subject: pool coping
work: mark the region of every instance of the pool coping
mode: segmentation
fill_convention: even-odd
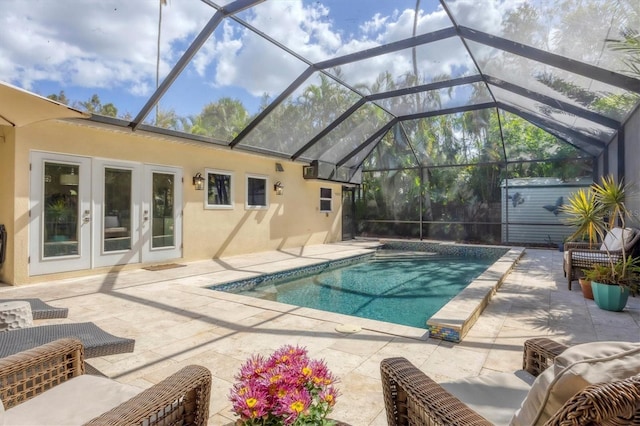
[[[215,291],[220,298],[266,309],[321,320],[334,322],[339,325],[344,324],[357,325],[364,329],[414,339],[425,340],[429,337],[459,343],[476,321],[508,274],[523,254],[525,249],[503,246],[467,244],[429,240],[406,240],[380,239],[379,243],[367,249],[372,256],[377,249],[393,243],[416,245],[416,244],[448,253],[462,249],[476,250],[480,249],[507,250],[504,254],[466,288],[426,321],[426,329],[325,311],[242,295],[226,292],[218,288],[240,281],[264,281],[277,274],[279,276],[294,274],[299,270],[307,268],[323,269],[335,264],[366,256],[361,253],[330,260],[325,260],[298,267],[283,269],[277,272],[266,273],[250,276],[243,280],[231,280],[206,286],[207,290]]]
[[[431,337],[453,342],[461,342],[487,306],[508,275],[515,266],[524,253],[525,248],[508,248],[509,250],[498,260],[430,318],[427,321],[427,327],[430,333]]]

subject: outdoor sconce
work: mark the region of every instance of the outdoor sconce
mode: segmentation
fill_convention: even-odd
[[[279,181],[277,181],[274,185],[274,190],[276,193],[276,195],[283,195],[283,191],[284,187],[282,183]]]
[[[193,178],[193,186],[194,184],[196,190],[204,190],[204,184],[205,180],[203,176],[202,176],[200,172],[198,172]]]
[[[79,184],[79,175],[75,175],[74,170],[72,167],[70,174],[61,174],[60,177],[60,185],[67,186],[78,186]]]

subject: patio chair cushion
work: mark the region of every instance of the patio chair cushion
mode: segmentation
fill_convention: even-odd
[[[84,374],[53,387],[45,392],[6,411],[4,421],[6,425],[52,425],[83,424],[128,400],[142,391],[138,388],[120,383],[103,377]]]
[[[514,416],[511,425],[542,425],[560,409],[568,399],[591,384],[601,383],[624,379],[635,375],[640,374],[640,343],[622,342],[594,342],[572,346],[554,359],[554,364],[537,377],[530,391],[522,403],[521,407]]]
[[[633,240],[636,231],[631,228],[627,228],[623,229],[618,227],[615,227],[608,232],[604,239],[602,244],[600,248],[601,251],[621,251],[623,248],[623,243],[626,243],[625,250],[631,249],[630,244]]]
[[[587,261],[595,263],[601,262],[602,263],[606,263],[610,258],[606,252],[598,253],[600,252],[590,252],[586,253],[578,250],[576,251],[572,251],[572,258],[574,261],[577,260]],[[563,255],[565,259],[565,265],[568,261],[569,252],[565,251]]]
[[[508,425],[511,419],[530,389],[535,377],[525,371],[521,370],[516,373],[494,373],[442,383],[441,386],[457,397],[472,409],[496,425]]]

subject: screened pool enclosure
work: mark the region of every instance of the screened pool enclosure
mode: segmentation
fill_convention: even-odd
[[[57,98],[93,112],[92,120],[149,132],[156,132],[300,162],[310,177],[343,183],[344,236],[392,236],[490,243],[556,244],[568,234],[558,208],[572,191],[609,172],[625,178],[625,145],[638,144],[637,134],[624,130],[634,115],[640,91],[640,3],[635,0],[329,0],[145,1],[116,0],[107,2],[61,2],[41,4],[72,16],[86,9],[88,24],[93,15],[106,14],[111,21],[134,19],[140,24],[126,29],[131,44],[157,28],[157,52],[146,45],[144,66],[136,63],[129,48],[112,48],[99,53],[106,63],[105,74],[112,68],[135,74],[137,65],[152,70],[135,85],[118,79],[84,92],[63,86]],[[112,94],[117,85],[125,88],[117,98]],[[91,92],[98,95],[92,102],[82,102]],[[91,62],[93,52],[80,52]]]

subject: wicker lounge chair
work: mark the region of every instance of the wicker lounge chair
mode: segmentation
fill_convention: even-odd
[[[93,323],[88,322],[84,323],[69,323],[38,326],[0,332],[0,358],[4,357],[51,342],[55,340],[70,337],[79,339],[84,346],[85,357],[89,358],[129,352],[134,352],[135,339],[124,338],[112,335],[103,330]]]
[[[0,398],[6,410],[4,417],[6,424],[61,424],[114,425],[170,424],[207,425],[211,384],[211,374],[208,369],[195,365],[187,366],[155,385],[143,391],[103,377],[90,376],[84,372],[84,352],[81,342],[76,339],[62,339],[0,360]],[[0,411],[0,423],[3,415]]]
[[[473,425],[490,425],[495,424],[469,406],[474,403],[464,402],[446,388],[447,384],[438,384],[404,358],[388,358],[381,362],[382,384],[388,423],[390,426]],[[640,374],[623,379],[591,385],[576,393],[567,401],[546,421],[546,425],[563,425],[640,424],[640,378]],[[523,369],[536,377],[553,364],[556,357],[565,351],[568,347],[546,338],[538,338],[525,341],[524,352]],[[472,388],[474,382],[470,379],[462,385],[472,385],[468,392],[475,392],[470,399],[483,392],[481,387]],[[507,405],[506,400],[492,400],[489,394],[488,399],[499,409]],[[558,365],[548,370],[545,379],[552,373],[557,374]],[[638,361],[640,348],[634,350],[634,359]]]
[[[14,301],[26,301],[30,304],[33,317],[33,320],[62,318],[66,318],[68,314],[68,308],[60,308],[52,306],[44,302],[40,299],[36,298],[18,298],[16,299],[0,299],[0,303]]]
[[[590,244],[586,242],[568,242],[564,244],[564,257],[563,266],[564,274],[568,281],[568,287],[571,291],[573,281],[583,276],[583,270],[588,269],[597,264],[606,264],[611,260],[616,262],[622,259],[622,250],[619,246],[619,238],[614,235],[614,231],[621,231],[621,228],[614,228],[605,238],[605,243],[610,240],[614,242],[606,245],[609,247],[617,246],[607,252],[602,245],[595,249],[591,248]],[[633,230],[633,235],[629,237],[625,244],[625,254],[629,255],[633,254],[637,244],[640,240],[640,230],[629,228]],[[625,232],[625,239],[627,239],[627,233]]]

